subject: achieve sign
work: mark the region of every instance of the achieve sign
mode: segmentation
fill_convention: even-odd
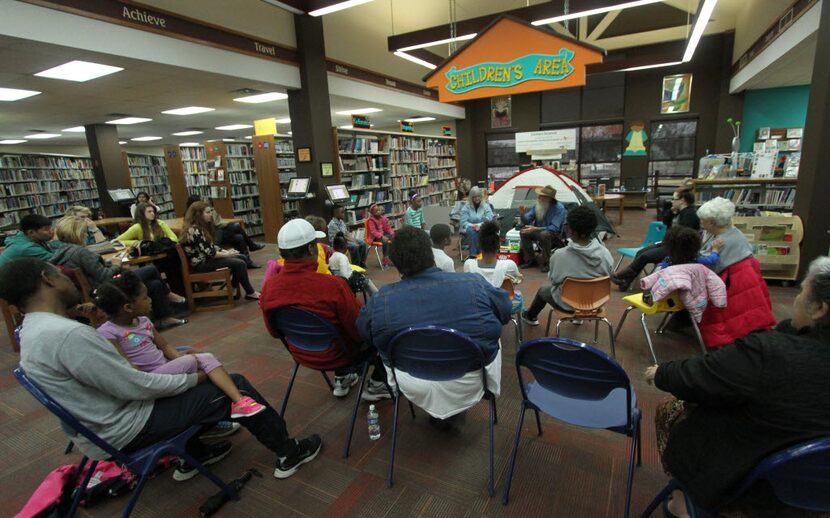
[[[586,65],[603,62],[603,50],[543,28],[533,26],[523,21],[507,16],[500,16],[464,46],[423,78],[428,87],[437,88],[440,102],[452,102],[584,85],[586,80]]]
[[[447,89],[454,93],[463,93],[478,88],[491,86],[496,87],[509,87],[529,80],[559,81],[569,76],[574,70],[570,63],[574,55],[573,51],[563,48],[556,54],[533,54],[522,57],[508,63],[484,63],[457,70],[454,66],[445,75],[448,81]]]

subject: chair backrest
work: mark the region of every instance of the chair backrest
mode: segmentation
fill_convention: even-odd
[[[663,240],[667,230],[667,226],[663,223],[659,221],[652,221],[649,225],[646,235],[641,247],[645,247]]]
[[[339,331],[332,323],[313,313],[293,306],[287,306],[268,311],[267,317],[271,328],[277,334],[287,348],[289,344],[308,353],[321,353],[331,348],[332,343],[338,343],[344,351],[348,351]]]
[[[182,273],[186,276],[190,274],[190,263],[184,251],[183,247],[180,243],[176,243],[175,248],[180,260]]]
[[[566,278],[563,284],[560,296],[563,302],[571,306],[579,313],[596,313],[604,304],[610,300],[611,290],[611,284],[610,277],[606,276],[592,279],[584,279]]]
[[[486,375],[484,369],[486,362],[483,350],[465,334],[454,329],[435,326],[418,326],[405,329],[392,338],[389,344],[388,361],[390,367],[407,373],[418,378],[431,381],[444,381],[457,379],[472,371],[481,370],[484,380],[484,387],[486,392]]]
[[[771,455],[762,461],[747,477],[733,497],[738,497],[759,480],[765,480],[770,483],[777,498],[786,505],[798,508],[821,512],[830,512],[830,436],[829,436],[796,445]]]
[[[515,296],[515,289],[514,285],[512,281],[509,277],[506,277],[502,283],[500,287],[507,292],[510,300],[513,300]]]
[[[44,406],[60,420],[65,431],[69,431],[82,435],[99,448],[121,463],[127,464],[129,459],[115,448],[82,424],[67,410],[59,403],[46,393],[35,383],[28,377],[22,367],[19,367],[14,370],[14,374],[20,384]]]
[[[516,356],[516,366],[523,398],[527,400],[527,390],[521,367],[530,370],[539,386],[550,392],[573,399],[589,401],[598,401],[606,398],[610,392],[616,389],[625,389],[627,396],[627,408],[631,408],[633,393],[629,378],[621,366],[612,358],[600,350],[576,340],[557,337],[546,337],[527,342],[521,345]],[[632,426],[630,411],[628,417],[628,427]]]
[[[367,245],[372,245],[373,241],[370,236],[369,231],[369,217],[368,210],[367,208],[366,218],[365,216],[364,223],[364,239]]]

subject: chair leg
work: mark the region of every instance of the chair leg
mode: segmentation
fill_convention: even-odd
[[[510,463],[507,477],[505,484],[502,501],[503,505],[507,505],[513,476],[517,459],[519,445],[521,436],[521,432],[526,409],[526,402],[523,400],[520,411],[520,417],[517,426],[514,442],[514,446],[511,455]]]
[[[493,404],[493,410],[494,420],[494,424],[498,424],[498,415],[496,406],[495,401],[495,397],[492,398]]]
[[[543,434],[543,429],[541,423],[540,414],[538,410],[534,410],[535,414],[538,432],[538,436],[544,435]]]
[[[613,326],[607,318],[602,318],[601,321],[605,323],[608,327],[610,344],[611,349],[612,357],[616,359],[615,348],[615,341],[616,339]],[[598,326],[598,320],[597,323]]]
[[[654,364],[657,364],[658,362],[655,352],[653,342],[648,329],[646,321],[646,316],[643,312],[641,315],[641,325],[650,351],[653,359]]]
[[[280,415],[284,417],[289,397],[299,368],[299,364],[295,364],[295,367],[293,371],[292,376],[289,383],[281,406]]]
[[[617,272],[623,261],[625,256],[620,255],[619,259],[616,264],[613,271],[615,273]]]
[[[360,404],[362,392],[368,370],[369,363],[367,360],[363,365],[360,380],[360,385],[355,402],[349,431],[347,437],[344,453],[344,458],[348,458],[350,453],[350,449],[357,415]]]
[[[628,477],[627,482],[626,497],[624,513],[624,518],[629,518],[633,480],[634,470],[635,455],[637,448],[637,440],[636,438],[639,434],[639,419],[636,419],[634,423],[635,428],[635,432],[631,439],[631,442],[629,458]]]
[[[614,338],[616,339],[630,311],[634,309],[634,306],[628,306],[622,315],[620,320],[614,333]]]
[[[330,379],[325,371],[320,371],[324,378],[330,390],[333,391],[334,389],[334,387]]]
[[[394,397],[394,409],[393,426],[391,446],[389,467],[387,481],[388,479],[388,487],[392,487],[394,479],[393,478],[393,474],[395,457],[395,453],[397,437],[398,415],[400,395],[399,396]]]
[[[86,487],[91,477],[92,472],[97,465],[97,461],[94,461],[90,466],[82,484],[80,486],[76,491],[66,516],[71,518],[75,513],[86,491]],[[77,469],[71,478],[69,487],[74,488],[77,484],[77,482],[89,460],[88,457],[84,456],[79,464]]]
[[[379,266],[380,267],[383,272],[385,269],[382,262],[381,256],[379,250],[377,246],[374,246],[376,256]]]
[[[671,479],[668,483],[655,497],[650,503],[641,516],[643,518],[649,518],[661,503],[668,498],[668,497],[674,490],[679,489],[679,484],[675,479]]]
[[[598,319],[594,319],[595,325],[595,330],[593,343],[596,344],[598,341],[598,327],[599,321]]]
[[[642,426],[638,425],[636,437],[637,449],[637,466],[642,466],[642,449],[641,436]]]
[[[133,493],[126,507],[122,513],[122,518],[128,518],[130,515],[137,502],[139,497],[143,490],[145,484],[149,477],[149,475],[142,475],[140,478],[138,483],[131,493]]]
[[[229,499],[235,500],[239,500],[239,494],[234,488],[224,483],[218,476],[205,466],[197,461],[188,454],[180,452],[179,456],[185,460],[189,464],[197,468],[198,471],[215,485],[223,491]],[[156,465],[155,461],[152,465]]]
[[[489,474],[488,493],[490,497],[494,496],[495,487],[494,486],[494,425],[497,419],[496,414],[495,398],[490,398],[489,441]]]
[[[553,310],[551,309],[548,314],[548,321],[546,326],[545,335],[546,336],[550,336],[550,331],[551,323],[553,315]],[[558,328],[558,324],[557,322],[557,326]]]
[[[412,402],[408,400],[407,400],[411,414],[413,419],[417,418],[416,417],[414,406]]]
[[[696,336],[701,349],[702,354],[706,355],[707,350],[702,336],[698,325],[693,316],[690,315],[690,319]]]
[[[673,316],[675,313],[671,312],[667,312],[663,318],[660,325],[659,326],[656,331],[657,334],[663,334],[667,325],[671,320]]]
[[[523,342],[522,329],[520,320],[521,316],[516,316],[516,318],[510,318],[515,327],[516,333],[516,351],[520,347]]]

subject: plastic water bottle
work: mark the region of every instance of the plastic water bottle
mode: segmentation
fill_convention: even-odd
[[[368,419],[368,431],[370,440],[374,441],[380,439],[381,433],[378,414],[376,408],[374,404],[369,406]]]

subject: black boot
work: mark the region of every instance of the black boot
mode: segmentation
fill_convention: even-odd
[[[634,280],[636,278],[636,274],[627,269],[619,273],[611,275],[611,279],[617,286],[619,290],[625,292],[629,290],[631,284]]]

